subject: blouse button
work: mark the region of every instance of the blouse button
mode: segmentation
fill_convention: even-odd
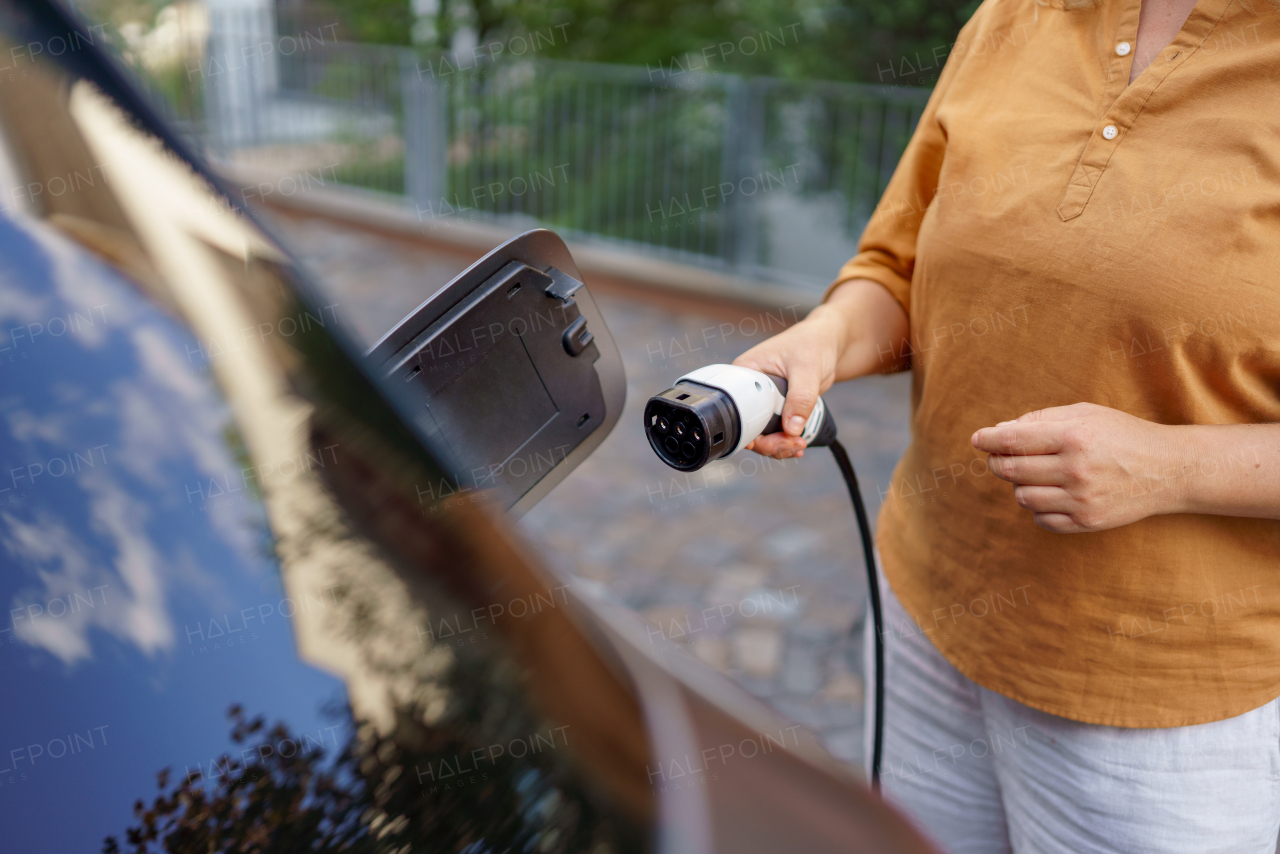
[[[1105,139],[1110,140],[1114,139],[1118,134],[1118,128],[1114,125],[1108,125],[1103,128],[1102,134]]]
[[[1122,41],[1115,46],[1116,54],[1122,57],[1128,55],[1131,50],[1131,46],[1129,42]]]

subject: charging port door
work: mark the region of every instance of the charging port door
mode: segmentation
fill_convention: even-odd
[[[506,261],[494,272],[477,264],[405,319],[387,337],[395,349],[380,342],[369,355],[380,359],[390,378],[405,383],[416,400],[417,424],[433,443],[445,447],[457,463],[454,481],[426,491],[425,501],[461,492],[488,491],[516,514],[528,508],[593,449],[616,422],[626,389],[616,348],[579,276],[549,264],[540,268],[520,257],[502,258],[502,246],[493,254]]]

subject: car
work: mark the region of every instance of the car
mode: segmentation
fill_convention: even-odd
[[[422,400],[355,343],[340,314],[276,237],[158,112],[92,28],[61,4],[0,2],[4,61],[0,76],[0,390],[5,431],[0,479],[0,588],[6,603],[0,623],[0,850],[15,851],[672,852],[929,852],[927,842],[811,736],[694,659],[651,642],[635,615],[579,582],[556,578],[512,527],[501,488],[463,488],[453,451],[421,421]],[[563,247],[544,231],[533,242]]]

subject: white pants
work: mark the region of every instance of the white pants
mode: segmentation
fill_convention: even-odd
[[[1086,724],[1044,713],[977,685],[954,668],[917,629],[881,575],[885,622],[886,700],[882,788],[886,799],[905,813],[947,854],[1047,853],[1274,854],[1280,818],[1280,699],[1234,718],[1199,725],[1157,729],[1134,729]]]

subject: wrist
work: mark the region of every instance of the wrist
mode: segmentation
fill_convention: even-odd
[[[1155,515],[1177,514],[1194,512],[1196,480],[1196,453],[1194,428],[1186,425],[1174,425],[1154,424],[1155,434],[1152,446],[1157,449],[1157,460],[1160,467],[1159,475],[1168,487],[1158,492],[1160,498]]]
[[[848,343],[850,319],[843,310],[842,305],[826,302],[813,309],[801,323],[833,344],[837,358],[843,353]]]

